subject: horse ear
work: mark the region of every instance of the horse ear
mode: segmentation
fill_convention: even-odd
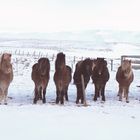
[[[107,62],[108,61],[104,60],[104,65],[107,66]]]
[[[13,54],[9,54],[10,58],[12,55]]]
[[[4,54],[2,54],[1,59],[1,63],[4,59]]]

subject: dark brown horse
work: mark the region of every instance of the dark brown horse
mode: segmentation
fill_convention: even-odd
[[[79,102],[80,99],[82,104],[84,103],[84,98],[83,94],[84,96],[82,84],[82,79],[81,75],[83,76],[84,84],[84,88],[85,90],[90,79],[91,73],[92,75],[92,70],[94,69],[95,63],[94,65],[94,60],[92,60],[88,58],[82,61],[79,61],[76,65],[76,67],[73,78],[74,80],[74,84],[76,85],[77,91],[77,95],[76,104],[80,103]]]
[[[57,56],[55,63],[55,69],[54,80],[56,87],[56,101],[57,105],[60,101],[61,104],[64,104],[64,96],[65,98],[68,102],[68,87],[71,81],[72,73],[72,71],[70,67],[66,65],[65,58],[65,53],[64,55],[61,51],[61,53],[58,53]]]
[[[105,101],[105,87],[106,83],[109,79],[110,75],[109,77],[109,72],[107,66],[107,62],[103,59],[105,58],[97,58],[95,64],[95,68],[93,69],[92,78],[95,88],[95,92],[94,101],[96,101],[99,96],[100,98],[100,93],[102,97],[102,101]]]
[[[35,95],[33,103],[35,103],[36,104],[39,99],[43,101],[43,103],[46,103],[46,99],[45,94],[46,96],[46,90],[48,83],[48,82],[50,78],[50,63],[48,58],[40,58],[38,61],[38,63],[34,64],[32,68],[32,72],[31,76],[33,81],[34,81],[35,87],[34,92],[35,90]]]
[[[131,61],[127,60],[123,60],[122,64],[121,65],[118,69],[117,73],[116,74],[116,79],[119,84],[119,90],[118,94],[119,96],[119,100],[122,101],[122,95],[124,92],[124,96],[126,99],[127,104],[129,101],[128,96],[130,84],[131,84],[134,78],[134,76],[131,65]]]

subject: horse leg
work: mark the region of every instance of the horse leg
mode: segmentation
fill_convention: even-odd
[[[97,85],[95,83],[95,92],[94,99],[92,100],[97,101],[97,99],[99,92]]]
[[[65,97],[66,101],[70,101],[68,99],[68,92],[66,90],[65,95]]]
[[[33,103],[36,104],[38,99],[38,90],[36,86],[35,89],[35,95]]]
[[[129,103],[129,99],[128,95],[129,91],[129,87],[125,88],[124,92],[126,99],[126,103]]]
[[[46,88],[44,88],[43,93],[43,103],[46,103],[46,96],[45,98],[46,92]]]
[[[77,93],[76,104],[78,104],[80,99],[80,93],[81,95],[80,86],[78,85],[76,85],[77,89]]]
[[[56,95],[56,104],[60,103],[59,102],[59,92],[57,88]]]
[[[8,88],[4,91],[4,104],[7,105],[7,100]]]
[[[2,103],[3,97],[3,93],[1,88],[0,90],[0,106]]]
[[[122,88],[119,84],[119,93],[118,91],[119,97],[119,101],[122,101],[122,99],[123,87]]]
[[[40,100],[42,100],[42,96],[43,88],[41,86],[39,89],[39,95],[38,95]]]
[[[65,94],[65,98],[67,102],[68,100],[68,87],[66,87]]]
[[[101,91],[102,101],[105,101],[105,94],[104,93],[105,89],[105,85],[104,84],[102,88],[101,86]]]
[[[61,91],[60,102],[62,104],[64,104],[64,94],[65,94],[64,90]]]

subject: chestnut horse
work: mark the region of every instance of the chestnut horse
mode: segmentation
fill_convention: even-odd
[[[36,104],[39,99],[43,101],[43,103],[46,103],[46,99],[45,94],[46,96],[46,90],[50,77],[50,63],[48,58],[40,58],[38,61],[38,63],[34,64],[32,68],[32,72],[31,76],[33,81],[34,81],[35,86],[34,93],[35,91],[35,95],[33,103]]]
[[[119,97],[119,100],[122,101],[122,95],[124,92],[124,96],[126,99],[127,104],[129,101],[128,95],[129,91],[130,84],[131,84],[134,78],[134,76],[131,65],[131,61],[129,60],[123,60],[121,65],[118,69],[116,75],[116,79],[119,85],[119,89],[118,93]]]
[[[105,58],[97,58],[95,64],[95,68],[93,70],[92,75],[91,79],[92,78],[95,88],[95,92],[94,101],[96,101],[99,96],[100,98],[100,93],[102,97],[102,101],[105,101],[105,87],[106,83],[109,79],[110,76],[109,73],[107,66],[107,64],[106,60],[103,59]]]
[[[13,70],[11,62],[11,54],[7,53],[3,53],[5,54],[2,54],[0,62],[0,105],[4,99],[4,103],[6,106],[7,102],[7,98],[8,90],[10,84],[13,79]]]
[[[72,71],[70,67],[66,65],[65,58],[65,53],[64,55],[61,51],[61,53],[58,53],[57,56],[55,63],[55,67],[54,80],[56,88],[56,101],[57,105],[60,101],[61,104],[64,104],[64,96],[67,102],[68,100],[68,87],[71,81],[72,76],[70,75],[72,75]]]
[[[92,70],[94,69],[95,65],[94,60],[92,60],[88,58],[82,61],[77,62],[76,67],[73,78],[74,80],[74,84],[76,85],[77,91],[77,95],[76,104],[80,103],[79,102],[80,99],[82,104],[84,103],[84,96],[82,84],[82,79],[81,75],[83,76],[84,84],[84,88],[85,90],[90,79],[91,73],[92,75]]]

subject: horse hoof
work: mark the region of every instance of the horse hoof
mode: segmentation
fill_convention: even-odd
[[[94,98],[93,101],[97,101],[97,98]]]
[[[82,99],[81,104],[84,104],[84,101]]]
[[[126,103],[129,103],[129,101],[126,101]]]
[[[8,105],[8,103],[4,103],[4,105]]]
[[[43,104],[47,103],[46,102],[46,100],[43,100]]]
[[[76,101],[76,104],[79,104],[79,101]]]
[[[102,98],[102,101],[105,101],[105,98]]]
[[[61,102],[61,105],[64,105],[64,102]]]
[[[33,104],[36,104],[37,102],[38,101],[34,101]]]

